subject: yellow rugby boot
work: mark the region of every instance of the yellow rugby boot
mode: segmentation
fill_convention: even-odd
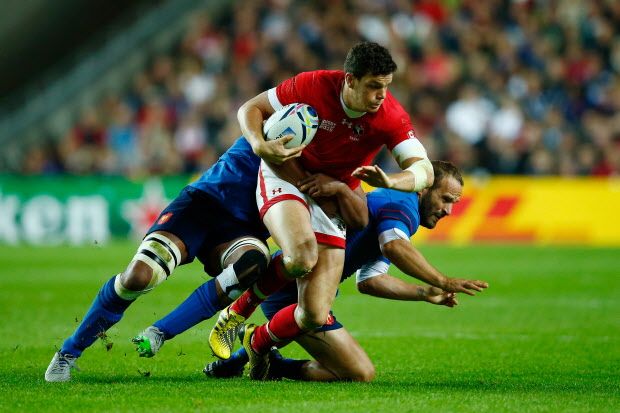
[[[242,341],[242,344],[248,356],[249,375],[252,380],[271,380],[270,363],[269,353],[265,354],[259,354],[255,352],[251,345],[252,336],[257,326],[253,324],[248,324],[243,326],[239,334]]]
[[[239,331],[246,319],[232,310],[231,311],[230,306],[220,312],[217,322],[209,334],[209,344],[212,351],[215,356],[221,359],[229,359],[232,353],[234,342]]]

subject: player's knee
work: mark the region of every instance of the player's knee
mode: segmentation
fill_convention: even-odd
[[[243,254],[233,265],[239,284],[239,288],[244,290],[248,288],[258,280],[266,271],[270,258],[268,254],[267,256],[261,251],[252,249],[243,253]]]
[[[140,245],[137,252],[127,270],[116,279],[115,284],[115,289],[118,295],[122,298],[130,300],[136,299],[138,296],[148,292],[166,279],[179,264],[181,260],[181,254],[179,249],[174,242],[162,234],[157,233],[153,233],[146,236]]]
[[[302,277],[312,271],[318,260],[318,249],[314,240],[301,243],[295,248],[287,254],[284,255],[283,264],[288,274],[296,278]]]
[[[369,361],[363,363],[358,363],[353,370],[349,371],[347,375],[347,379],[354,381],[363,382],[370,382],[374,380],[376,374],[374,365]]]
[[[300,328],[306,331],[310,331],[322,326],[327,322],[329,315],[329,310],[325,311],[321,309],[317,308],[304,308],[298,305],[294,312],[294,316],[297,323]]]
[[[153,276],[153,272],[150,266],[141,261],[132,261],[128,267],[120,276],[120,281],[123,288],[134,291],[141,291],[147,288]]]
[[[244,290],[250,286],[261,276],[265,273],[271,257],[268,247],[259,239],[252,237],[244,237],[235,241],[221,254],[220,263],[221,268],[225,268],[232,264],[238,281],[238,287]]]

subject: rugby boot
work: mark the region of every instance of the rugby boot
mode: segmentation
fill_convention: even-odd
[[[165,340],[163,332],[154,326],[150,326],[131,340],[134,345],[136,345],[136,351],[138,352],[140,357],[145,357],[149,358],[155,356],[159,350],[164,345]]]
[[[203,370],[203,372],[206,376],[216,378],[228,378],[241,377],[243,374],[244,367],[248,360],[244,357],[235,359],[233,358],[226,360],[216,360],[207,364]]]
[[[63,354],[60,352],[56,352],[45,373],[45,380],[48,382],[66,382],[71,380],[71,370],[74,369],[79,370],[76,364],[77,357],[70,354]]]
[[[253,334],[257,326],[253,324],[248,324],[243,326],[239,334],[242,339],[242,344],[247,353],[249,361],[249,375],[252,380],[271,380],[270,373],[270,360],[269,353],[261,354],[256,353],[251,344]]]
[[[235,339],[246,319],[232,310],[231,311],[230,306],[220,312],[216,323],[209,335],[209,345],[214,355],[219,358],[225,360],[231,356],[234,345]]]

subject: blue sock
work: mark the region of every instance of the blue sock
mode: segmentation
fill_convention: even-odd
[[[124,312],[133,301],[125,300],[119,297],[114,289],[114,284],[116,276],[114,276],[104,284],[82,321],[71,337],[65,340],[60,351],[64,354],[69,354],[79,357],[83,351],[85,349],[94,343],[101,333],[105,332],[122,318]]]
[[[164,334],[165,339],[168,340],[194,326],[202,321],[211,317],[217,312],[223,308],[218,299],[216,289],[216,280],[212,279],[197,288],[189,297],[170,313],[163,318],[154,323],[154,326],[160,329]]]
[[[277,356],[271,358],[271,367],[272,371],[271,373],[274,377],[283,378],[287,378],[293,380],[303,380],[304,378],[302,374],[302,367],[310,360],[301,360],[295,359],[285,358],[278,354]]]
[[[245,349],[246,348],[241,347],[235,352],[234,352],[228,360],[221,360],[226,363],[230,362],[231,364],[244,366],[249,360],[247,353]]]

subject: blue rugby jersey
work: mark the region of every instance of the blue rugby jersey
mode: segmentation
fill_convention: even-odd
[[[214,165],[202,174],[200,178],[190,184],[190,186],[205,192],[218,201],[235,217],[243,221],[252,222],[260,222],[255,196],[260,158],[254,154],[250,145],[246,139],[242,136],[222,155]]]
[[[350,276],[365,264],[380,259],[389,264],[389,260],[382,255],[379,244],[379,234],[393,228],[398,228],[410,237],[417,231],[420,221],[419,210],[418,193],[408,193],[400,191],[380,188],[367,194],[367,200],[369,212],[369,224],[364,229],[353,231],[348,230],[343,275],[343,279]]]

